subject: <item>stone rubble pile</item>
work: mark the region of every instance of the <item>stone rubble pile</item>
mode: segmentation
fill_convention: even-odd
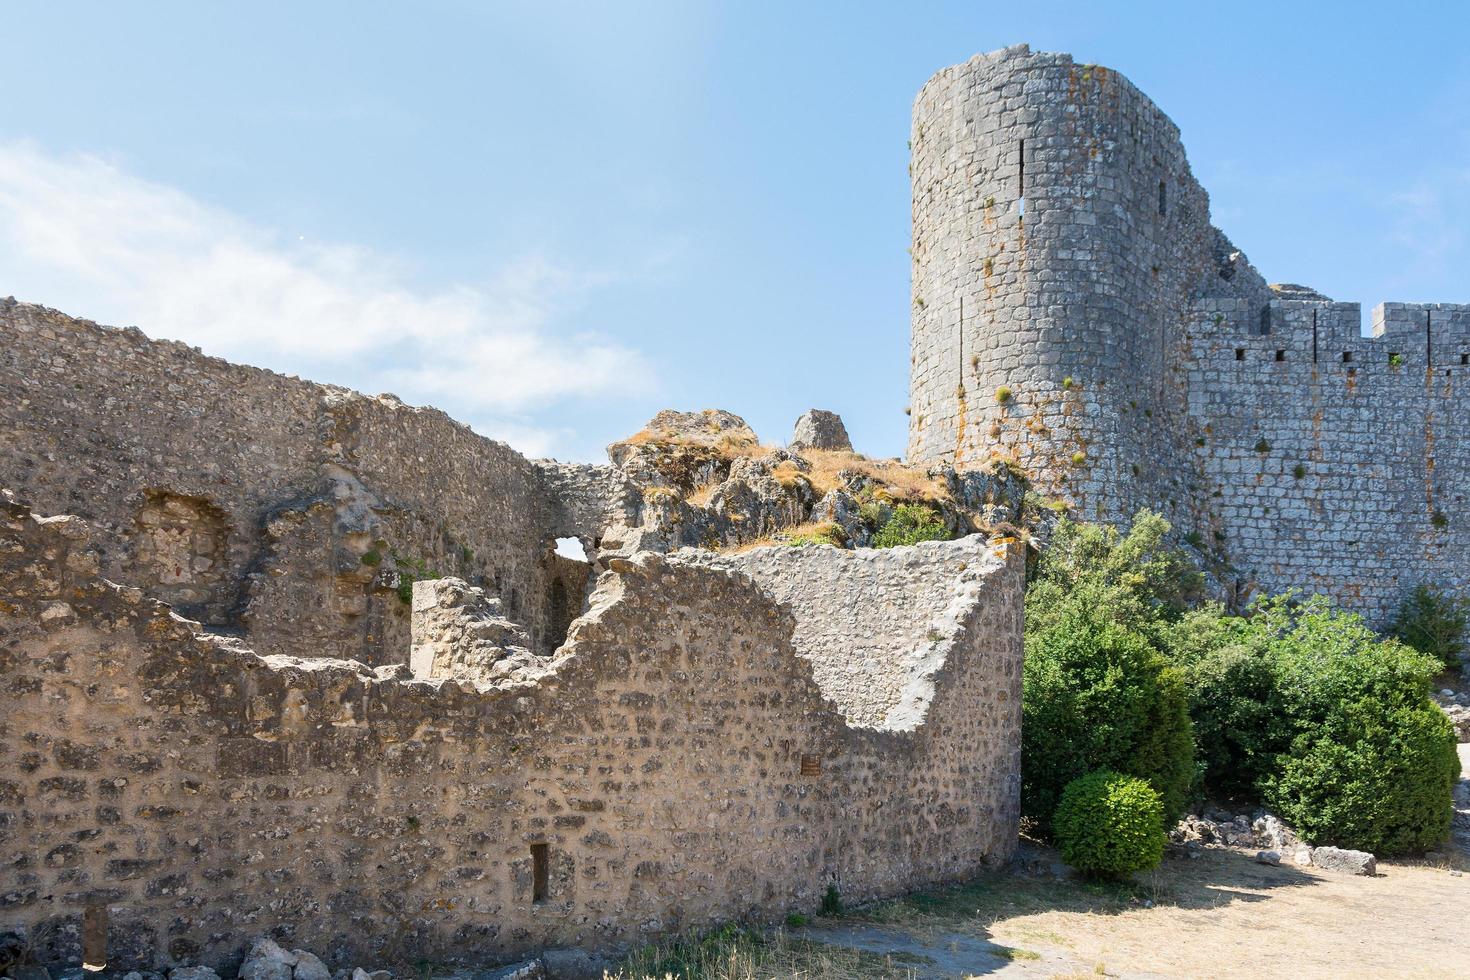
[[[1329,847],[1312,847],[1303,842],[1291,828],[1274,815],[1261,811],[1252,819],[1248,814],[1233,814],[1212,807],[1202,815],[1188,814],[1169,834],[1170,841],[1190,858],[1196,858],[1205,845],[1257,850],[1256,861],[1276,866],[1286,859],[1299,866],[1313,866],[1330,871],[1370,876],[1376,875],[1376,857],[1367,852]]]
[[[1434,693],[1432,698],[1446,714],[1454,725],[1458,743],[1470,743],[1470,691],[1457,692],[1446,687]]]

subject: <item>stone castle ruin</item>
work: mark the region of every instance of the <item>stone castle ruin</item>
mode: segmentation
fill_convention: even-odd
[[[435,411],[220,361],[191,348],[6,299],[0,308],[0,928],[24,931],[36,961],[141,969],[236,966],[249,938],[265,934],[345,968],[360,963],[484,963],[555,945],[607,950],[733,918],[771,919],[816,906],[829,887],[856,901],[964,877],[1013,853],[1018,825],[1023,554],[1017,533],[1045,520],[1044,496],[1068,499],[1083,517],[1125,522],[1140,505],[1160,507],[1237,588],[1307,586],[1379,617],[1418,576],[1463,587],[1461,459],[1452,389],[1470,368],[1468,308],[1383,306],[1374,338],[1357,336],[1358,309],[1296,287],[1269,287],[1215,228],[1170,121],[1119,75],[1016,47],[940,72],[920,93],[914,117],[914,341],[909,465],[856,455],[837,416],[809,412],[787,446],[764,446],[737,415],[662,412],[597,465],[532,461]],[[922,504],[952,540],[869,549],[905,504]]]
[[[1022,553],[981,535],[881,551],[828,548],[688,549],[751,539],[805,519],[819,504],[801,467],[831,442],[841,423],[814,416],[793,450],[762,448],[735,415],[663,413],[603,467],[532,462],[436,412],[226,363],[186,348],[9,301],[0,306],[0,487],[0,592],[0,925],[35,937],[37,960],[132,969],[234,964],[255,934],[314,950],[336,967],[360,963],[489,962],[546,947],[622,948],[663,932],[814,908],[829,886],[856,900],[965,876],[1012,853],[1018,819]],[[590,562],[557,555],[558,539],[582,541]]]
[[[1381,626],[1408,588],[1422,581],[1464,590],[1469,584],[1470,504],[1461,485],[1470,467],[1465,386],[1470,385],[1470,305],[1383,303],[1374,309],[1372,337],[1360,336],[1360,307],[1298,286],[1269,285],[1210,220],[1208,196],[1191,174],[1176,125],[1121,74],[1021,45],[938,72],[919,92],[913,115],[913,309],[909,462],[945,461],[962,470],[1002,451],[1017,460],[1041,489],[1072,501],[1083,518],[1126,524],[1140,506],[1158,509],[1207,557],[1237,594],[1298,588],[1328,594]]]

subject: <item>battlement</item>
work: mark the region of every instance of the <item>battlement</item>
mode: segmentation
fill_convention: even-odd
[[[1409,377],[1403,369],[1442,369],[1452,374],[1470,366],[1470,305],[1382,302],[1372,309],[1372,333],[1365,336],[1361,331],[1362,316],[1360,304],[1319,299],[1270,299],[1262,303],[1240,298],[1204,298],[1195,304],[1189,329],[1194,342],[1211,344],[1210,351],[1232,350],[1239,361],[1253,359],[1262,352],[1278,362],[1310,363],[1324,370],[1339,370],[1367,377],[1379,375],[1377,368],[1387,369],[1386,376],[1399,379]]]

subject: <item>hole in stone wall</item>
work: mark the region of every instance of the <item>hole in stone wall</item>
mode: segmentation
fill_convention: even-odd
[[[1280,362],[1285,361],[1286,357],[1286,351],[1283,349],[1278,349],[1275,353],[1275,361]]]
[[[90,972],[101,971],[106,967],[108,956],[108,911],[106,906],[91,905],[86,907],[83,914],[82,935],[82,954],[84,969]]]
[[[1465,365],[1470,364],[1470,354],[1462,353],[1460,356],[1460,364]]]
[[[532,870],[533,904],[543,904],[549,899],[549,845],[543,842],[531,844]]]
[[[1342,355],[1342,363],[1351,363],[1353,360],[1353,353],[1350,351],[1345,351]]]
[[[555,552],[562,557],[585,562],[589,561],[585,548],[580,539],[574,537],[556,538]]]
[[[1246,352],[1245,348],[1237,348],[1235,351],[1235,360],[1240,361],[1244,361]]]

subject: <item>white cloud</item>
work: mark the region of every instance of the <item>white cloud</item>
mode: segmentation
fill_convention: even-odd
[[[0,144],[0,290],[77,315],[117,324],[136,324],[153,336],[183,340],[219,356],[399,395],[410,402],[435,404],[532,454],[551,450],[560,432],[527,421],[527,413],[563,400],[644,390],[651,374],[641,354],[588,331],[557,329],[593,290],[615,284],[615,276],[574,273],[538,256],[529,256],[472,285],[436,290],[415,289],[400,262],[368,249],[292,241],[171,188],[139,179],[94,156],[54,156],[29,143]]]

